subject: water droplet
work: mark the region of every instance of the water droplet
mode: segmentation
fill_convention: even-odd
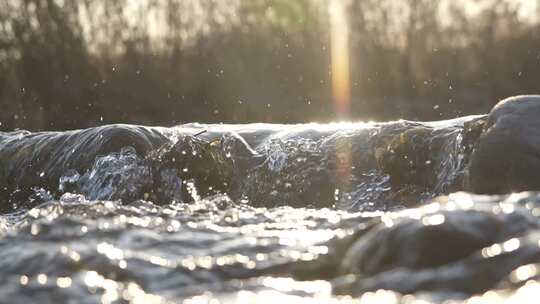
[[[72,281],[71,278],[67,277],[58,277],[56,283],[59,288],[67,288],[71,286],[72,285]]]
[[[42,273],[38,275],[37,278],[38,283],[42,285],[46,284],[48,279],[46,274],[44,274]]]
[[[118,268],[125,269],[127,268],[127,262],[125,260],[121,260],[118,265],[120,267]]]

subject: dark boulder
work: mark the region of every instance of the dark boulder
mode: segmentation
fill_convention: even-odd
[[[406,293],[412,293],[424,290],[443,290],[470,293],[482,292],[496,285],[517,266],[540,262],[538,215],[533,211],[540,206],[540,195],[532,193],[513,194],[506,196],[476,196],[463,193],[457,193],[446,197],[438,197],[437,202],[415,209],[409,209],[396,213],[389,213],[382,217],[381,221],[367,231],[360,230],[358,238],[352,242],[340,262],[340,270],[343,275],[333,281],[335,293],[357,295],[367,291],[374,291],[380,289],[388,289]]]
[[[475,210],[460,210],[451,212],[445,211],[439,213],[423,215],[420,219],[408,218],[398,218],[391,220],[391,226],[382,223],[357,241],[346,254],[342,264],[342,272],[347,273],[353,273],[370,276],[389,270],[403,267],[411,269],[423,269],[443,265],[461,259],[490,244],[496,242],[501,223],[496,217],[488,213]]]
[[[529,190],[540,190],[540,95],[528,95],[508,98],[500,102],[492,109],[485,124],[482,134],[477,142],[471,157],[468,180],[466,186],[467,190],[479,193],[486,193],[493,194],[515,192]]]

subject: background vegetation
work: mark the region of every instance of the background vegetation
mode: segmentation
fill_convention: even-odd
[[[228,123],[329,121],[335,119],[332,108],[328,7],[328,0],[76,0],[0,0],[0,129],[24,128],[37,130],[77,128],[116,122],[169,125],[195,121]],[[540,92],[540,36],[539,11],[534,9],[536,0],[348,0],[346,4],[349,15],[351,67],[351,119],[384,120],[400,118],[430,120],[487,112],[496,101],[509,95]]]

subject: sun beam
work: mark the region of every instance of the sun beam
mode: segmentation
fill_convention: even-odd
[[[332,86],[334,110],[339,119],[348,119],[350,110],[350,85],[349,50],[349,29],[347,20],[345,0],[330,0],[329,6],[331,45],[331,64]]]
[[[346,11],[346,0],[330,0],[328,9],[330,21],[331,49],[331,63],[332,89],[334,112],[339,120],[350,120],[350,78],[349,55],[349,30]],[[337,176],[338,184],[341,189],[336,189],[335,200],[340,202],[340,197],[344,195],[343,190],[347,191],[350,183],[351,163],[351,142],[347,138],[345,141],[337,145],[335,149],[335,156],[338,161],[337,166]]]

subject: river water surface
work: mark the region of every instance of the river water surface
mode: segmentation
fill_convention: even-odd
[[[520,193],[498,196],[480,196],[466,193],[468,161],[485,116],[471,116],[453,120],[426,123],[405,121],[383,123],[209,125],[191,124],[168,128],[127,125],[112,125],[77,131],[32,133],[26,131],[0,132],[0,302],[5,303],[250,303],[358,303],[504,303],[534,303],[534,295],[540,293],[540,194]]]

